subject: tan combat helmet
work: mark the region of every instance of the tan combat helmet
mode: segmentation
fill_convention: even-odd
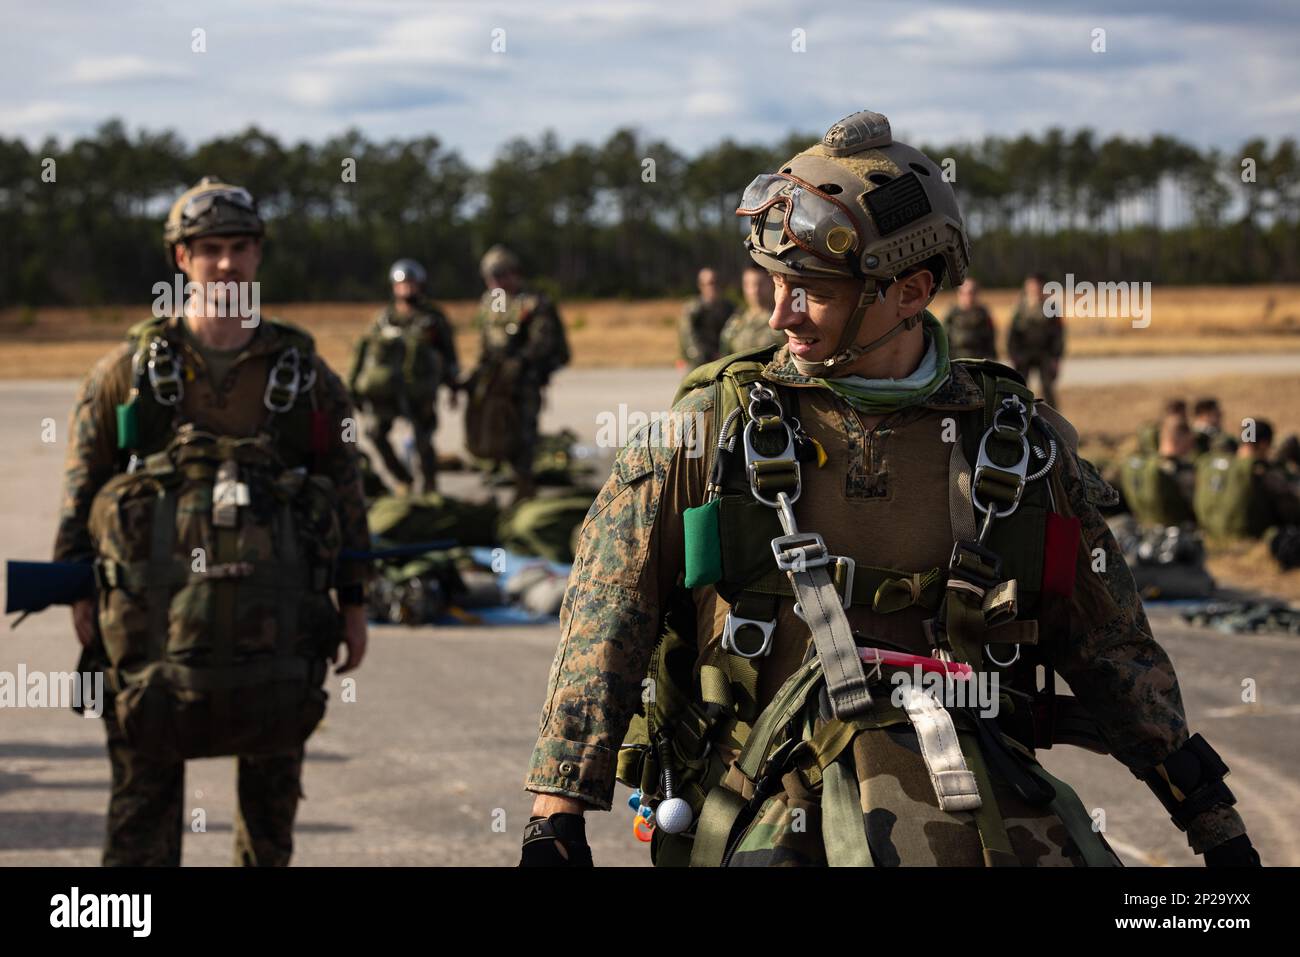
[[[750,233],[745,245],[762,268],[797,276],[859,279],[864,283],[858,306],[846,324],[835,354],[823,363],[828,369],[851,361],[920,322],[920,314],[903,320],[888,332],[864,346],[853,345],[866,310],[900,273],[939,254],[944,257],[947,284],[953,289],[963,281],[969,265],[969,244],[955,196],[937,165],[917,149],[893,141],[889,121],[880,114],[862,110],[832,125],[820,142],[792,158],[776,173],[761,174],[750,183],[736,212],[751,217]]]
[[[485,253],[481,260],[480,271],[483,276],[503,275],[511,272],[519,273],[521,268],[519,259],[510,249],[503,245],[497,243]]]
[[[213,176],[205,176],[194,186],[181,195],[172,206],[164,226],[164,242],[170,257],[176,244],[204,235],[246,235],[263,236],[265,231],[264,223],[259,214],[256,201],[246,189],[223,182]]]

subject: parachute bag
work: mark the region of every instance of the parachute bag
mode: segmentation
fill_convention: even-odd
[[[518,374],[505,363],[499,363],[485,369],[477,376],[471,393],[466,404],[465,431],[467,451],[474,457],[495,462],[507,461],[512,457],[521,429],[516,392]]]
[[[342,620],[328,593],[341,541],[330,480],[282,468],[266,437],[235,439],[214,436],[183,428],[164,452],[148,458],[142,469],[112,478],[93,500],[89,526],[98,553],[99,621],[108,657],[118,722],[129,745],[157,760],[174,761],[197,757],[280,753],[298,748],[319,722],[325,709],[325,661],[342,639]]]

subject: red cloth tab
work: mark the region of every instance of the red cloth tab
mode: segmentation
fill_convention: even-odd
[[[331,447],[329,422],[326,412],[322,410],[312,410],[311,415],[311,434],[310,438],[312,454],[321,455],[329,451]]]
[[[1081,523],[1078,517],[1066,517],[1056,513],[1047,513],[1045,527],[1044,560],[1042,579],[1042,592],[1068,597],[1072,595],[1076,576],[1078,548],[1081,536]]]

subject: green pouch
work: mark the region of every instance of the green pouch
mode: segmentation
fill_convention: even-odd
[[[713,584],[722,578],[722,556],[719,529],[719,500],[715,499],[704,505],[687,509],[683,514],[685,546],[685,587],[692,588]]]
[[[117,440],[117,447],[121,450],[132,449],[136,447],[138,436],[137,424],[138,420],[137,414],[138,398],[133,396],[127,403],[116,405]]]

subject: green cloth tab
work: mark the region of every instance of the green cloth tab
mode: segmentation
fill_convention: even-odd
[[[713,584],[720,580],[722,573],[722,555],[719,528],[719,500],[715,499],[701,506],[687,509],[683,514],[685,545],[685,586],[691,588]]]
[[[129,402],[116,405],[117,438],[117,447],[122,450],[135,449],[138,440],[137,415],[137,407],[138,401],[137,397],[132,397]]]

